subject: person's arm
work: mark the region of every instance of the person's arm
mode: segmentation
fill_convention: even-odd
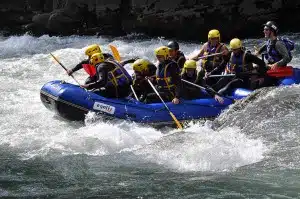
[[[209,74],[209,75],[218,74],[219,74],[225,70],[226,66],[230,59],[231,54],[230,52],[225,45],[223,45],[221,51],[222,53],[223,51],[222,58],[222,62],[213,69]]]
[[[178,65],[180,69],[182,69],[186,60],[185,56],[183,55],[181,55],[178,61]]]
[[[130,59],[120,62],[121,65],[124,66],[129,63],[131,63],[135,62],[138,58],[133,58],[131,59]]]
[[[81,65],[85,64],[89,64],[89,60],[84,60],[82,61],[73,68],[70,70],[70,74],[71,74],[83,68],[83,66]]]
[[[257,55],[258,55],[262,53],[267,50],[267,46],[265,43],[263,46],[259,48],[256,54]]]
[[[112,55],[109,53],[102,53],[104,57],[105,61],[107,59],[114,59],[113,55]]]
[[[222,56],[223,60],[227,60],[227,62],[230,58],[230,54],[231,54],[229,50],[228,49],[224,43],[222,47],[221,46],[221,51],[219,52],[222,52]]]
[[[171,65],[169,71],[172,78],[172,80],[175,86],[176,86],[175,93],[175,97],[178,98],[180,97],[181,89],[181,78],[179,74],[179,68],[176,63],[175,63]]]
[[[280,67],[281,66],[285,66],[291,61],[291,57],[290,57],[287,49],[285,45],[282,41],[277,41],[275,45],[275,48],[277,51],[282,57],[282,59],[275,63],[275,65]]]
[[[258,67],[257,69],[260,74],[265,74],[268,69],[264,61],[259,58],[256,56],[250,53],[247,53],[245,56],[245,62],[248,63],[253,63],[257,65]]]
[[[149,73],[150,77],[154,77],[156,74],[157,67],[153,64],[149,64],[148,66],[149,70]]]
[[[104,63],[103,63],[98,66],[97,67],[97,81],[87,85],[87,89],[91,89],[104,87],[106,85],[108,77],[108,66]]]
[[[200,52],[195,56],[190,59],[197,61],[199,60],[199,57],[203,56],[204,52],[204,47],[208,44],[206,43],[205,43],[200,50]]]

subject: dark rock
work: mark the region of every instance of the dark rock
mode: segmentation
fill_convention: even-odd
[[[294,25],[294,21],[300,20],[300,14],[298,11],[300,7],[300,2],[287,0],[190,0],[89,0],[42,0],[38,1],[32,0],[11,0],[8,2],[0,2],[0,16],[2,19],[0,22],[0,27],[14,30],[20,30],[23,26],[25,31],[30,31],[36,35],[51,33],[55,35],[68,35],[72,34],[87,35],[101,34],[118,35],[134,32],[139,32],[154,36],[160,36],[173,37],[186,40],[198,40],[205,41],[207,37],[207,32],[211,29],[216,28],[220,30],[223,40],[228,40],[235,36],[240,38],[262,36],[262,24],[269,20],[274,20],[279,24],[280,32],[289,31],[299,31],[300,27]]]

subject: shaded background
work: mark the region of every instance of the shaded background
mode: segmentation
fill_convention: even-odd
[[[300,1],[286,0],[173,0],[62,0],[10,0],[10,1],[0,1],[0,15],[1,19],[0,26],[4,34],[21,33],[28,31],[35,35],[41,35],[45,34],[56,35],[69,35],[73,34],[86,35],[104,34],[107,35],[123,35],[134,32],[144,33],[150,36],[160,36],[173,37],[184,40],[202,40],[207,38],[207,32],[211,29],[216,28],[220,30],[222,35],[223,40],[227,41],[232,38],[237,36],[241,38],[262,36],[262,24],[269,20],[275,20],[279,25],[280,32],[296,32],[300,30],[300,27],[294,24],[300,19]]]

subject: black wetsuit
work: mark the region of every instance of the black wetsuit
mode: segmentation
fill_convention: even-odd
[[[186,60],[186,59],[183,53],[184,52],[178,51],[177,50],[177,55],[175,59],[174,58],[175,63],[176,61],[179,67],[181,71],[184,66],[184,64]]]
[[[113,98],[118,97],[116,98],[121,98],[125,97],[129,95],[131,80],[127,83],[125,83],[122,85],[118,85],[117,88],[114,86],[108,83],[109,78],[108,75],[109,72],[114,70],[117,67],[113,64],[108,62],[104,62],[96,65],[97,72],[96,75],[97,78],[95,82],[89,84],[87,89],[100,89],[99,94],[105,97]],[[101,88],[105,88],[102,91]]]
[[[179,74],[180,70],[176,62],[169,60],[167,60],[163,63],[159,63],[159,64],[156,71],[156,79],[157,83],[156,87],[162,98],[166,101],[172,101],[176,96],[176,98],[180,98],[181,92],[181,79]],[[155,93],[152,93],[148,94],[145,103],[161,102]],[[167,73],[166,75],[171,78],[172,83],[171,81],[170,85],[174,85],[172,87],[168,88],[165,84],[163,80],[159,80],[159,77],[164,77],[165,72]],[[165,68],[166,66],[168,66],[166,71]]]
[[[73,73],[83,68],[83,64],[90,64],[90,60],[89,59],[85,59],[87,60],[84,60],[77,64],[75,67],[71,69],[72,73]],[[90,76],[85,80],[85,84],[89,84],[96,81],[96,76]],[[107,53],[103,53],[104,58],[107,59],[113,58],[113,56],[111,54]]]
[[[258,79],[254,80],[251,80],[251,76],[250,74],[254,69],[252,64],[255,63],[258,67],[256,68],[257,72],[260,77],[266,78],[265,74],[267,70],[266,64],[260,59],[254,55],[250,54],[252,53],[245,52],[244,57],[244,66],[240,66],[246,70],[244,71],[238,71],[238,67],[237,67],[232,71],[235,75],[235,77],[225,77],[220,79],[216,84],[212,86],[214,90],[216,90],[221,94],[228,94],[235,88],[241,88],[256,89],[263,86],[263,85],[259,83]],[[213,74],[218,74],[225,70],[226,67],[227,66],[223,64],[216,68],[210,73]],[[244,53],[243,50],[242,53]]]
[[[144,101],[147,95],[148,94],[153,92],[153,90],[151,86],[149,84],[146,78],[144,77],[148,77],[152,79],[155,79],[156,69],[157,69],[155,65],[153,64],[149,64],[148,67],[148,72],[143,74],[137,73],[133,74],[133,88],[137,95],[140,101]],[[133,96],[133,93],[130,95]]]

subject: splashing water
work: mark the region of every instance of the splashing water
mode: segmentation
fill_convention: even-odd
[[[251,100],[238,103],[225,112],[210,126],[209,122],[192,123],[182,132],[172,129],[156,129],[125,121],[113,121],[105,122],[89,113],[84,123],[66,121],[45,108],[39,100],[39,90],[44,83],[56,79],[61,79],[76,84],[71,78],[67,76],[62,68],[50,58],[49,53],[53,52],[66,67],[72,68],[84,58],[84,46],[100,42],[103,52],[109,52],[108,43],[116,45],[123,59],[141,57],[154,61],[153,49],[166,44],[169,40],[152,38],[132,34],[126,37],[112,38],[81,37],[77,36],[63,37],[54,37],[44,36],[36,38],[27,35],[0,38],[0,76],[1,82],[0,93],[0,137],[1,162],[0,196],[31,197],[52,197],[60,196],[74,198],[75,193],[79,197],[92,197],[135,198],[139,197],[176,198],[190,197],[195,198],[273,198],[287,197],[294,198],[299,196],[300,179],[299,170],[300,151],[299,147],[299,86],[292,86],[285,88],[274,88],[264,89]],[[180,42],[181,51],[190,56],[196,54],[201,45],[194,43]],[[82,70],[74,74],[82,83],[87,77]],[[258,40],[249,39],[244,42],[251,50]],[[291,65],[299,66],[299,56],[295,55]],[[299,35],[291,35],[298,45]],[[127,69],[132,73],[131,66],[126,64]],[[295,54],[300,53],[297,45]]]

